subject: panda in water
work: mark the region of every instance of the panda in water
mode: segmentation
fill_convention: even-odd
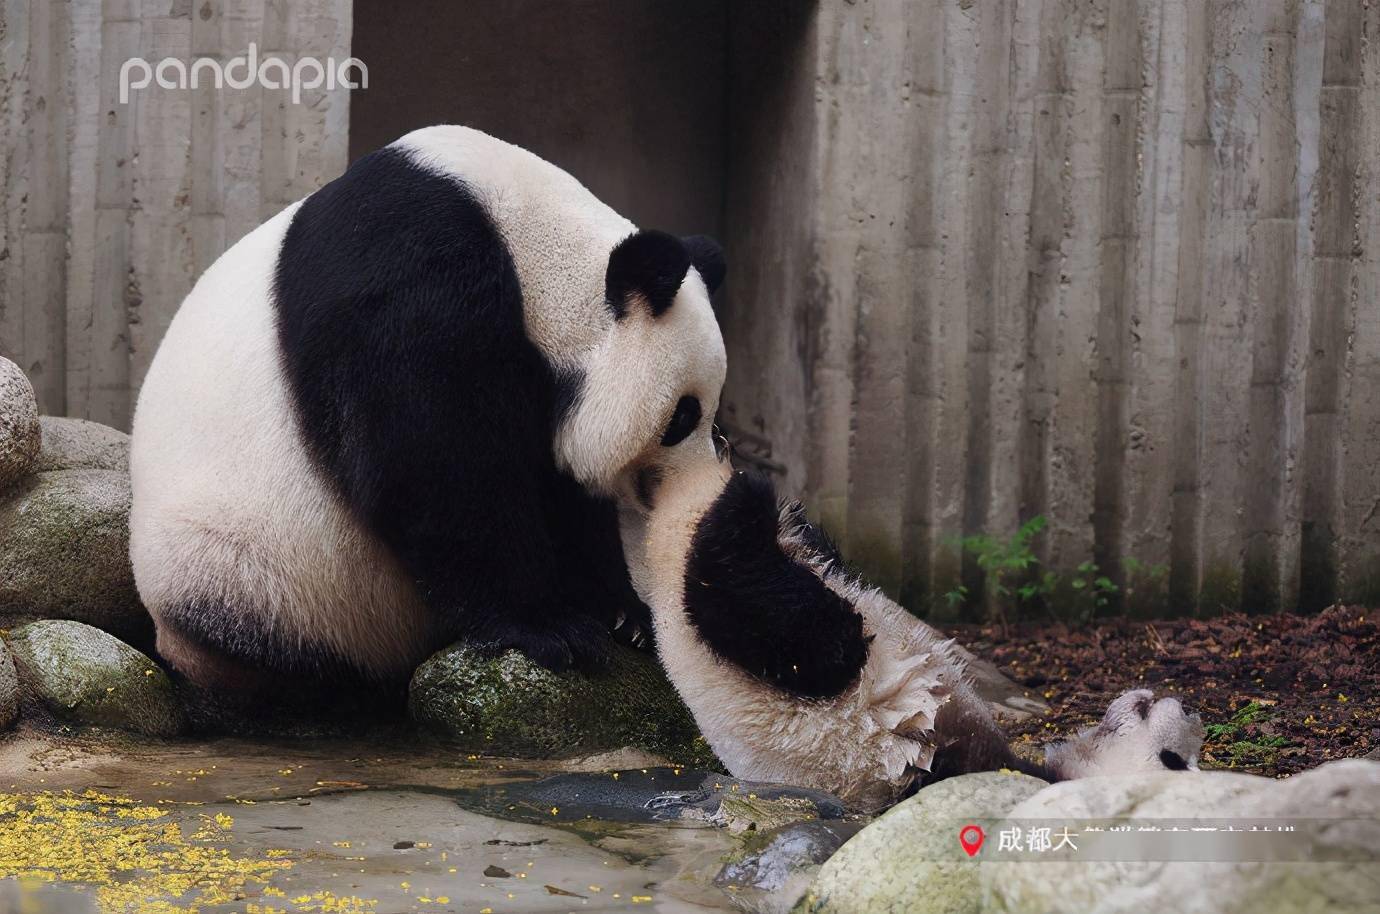
[[[1020,763],[963,679],[961,662],[933,630],[839,570],[836,555],[792,507],[780,512],[769,482],[730,472],[710,429],[725,374],[724,346],[708,298],[724,277],[723,255],[711,240],[636,229],[564,172],[529,153],[468,128],[442,126],[419,130],[353,164],[342,177],[274,217],[236,244],[200,278],[166,333],[140,392],[132,441],[131,558],[140,595],[155,620],[158,652],[186,680],[209,693],[251,696],[329,681],[399,682],[432,651],[460,639],[494,649],[514,647],[549,668],[597,667],[613,637],[643,645],[654,628],[661,660],[720,758],[736,776],[823,787],[863,805],[879,805],[923,778]],[[1102,729],[1055,751],[1047,777],[1163,766],[1162,749],[1193,765],[1192,723],[1172,701],[1132,692],[1114,704]]]
[[[682,467],[658,489],[656,508],[642,522],[645,553],[633,566],[646,574],[637,587],[653,608],[658,649],[663,664],[719,759],[738,777],[803,785],[834,793],[860,809],[877,809],[921,786],[957,774],[1006,768],[1054,781],[1100,774],[1131,774],[1196,768],[1204,734],[1201,720],[1172,697],[1156,700],[1149,690],[1131,690],[1112,701],[1101,723],[1046,747],[1042,764],[1017,756],[965,672],[965,662],[953,642],[847,571],[829,538],[808,523],[798,502],[780,505],[768,480],[702,460]]]

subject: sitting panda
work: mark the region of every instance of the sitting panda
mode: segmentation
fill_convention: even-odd
[[[836,552],[760,478],[731,472],[710,428],[726,372],[724,346],[708,299],[725,275],[722,253],[711,240],[636,229],[561,170],[518,148],[460,126],[421,129],[354,163],[341,177],[269,220],[232,247],[201,277],[170,325],[141,388],[132,437],[131,559],[139,592],[155,621],[158,653],[192,686],[217,694],[259,695],[330,681],[400,682],[431,652],[457,640],[520,651],[549,668],[597,666],[614,636],[639,644],[653,628],[661,661],[717,753],[735,776],[821,787],[862,806],[878,806],[925,779],[1008,765],[1052,778],[1165,763],[1165,750],[1191,766],[1197,751],[1181,709],[1136,693],[1114,704],[1105,733],[1079,736],[1041,768],[1017,759],[963,677],[962,661],[933,630],[843,571]]]
[[[142,385],[133,422],[131,556],[138,591],[155,620],[158,652],[187,680],[206,689],[249,691],[293,681],[405,679],[427,654],[458,639],[517,649],[552,669],[597,664],[613,628],[633,642],[646,637],[648,611],[632,589],[621,549],[614,500],[635,500],[657,475],[658,455],[683,445],[713,448],[708,429],[724,379],[726,354],[709,299],[726,272],[719,247],[709,239],[638,230],[564,172],[526,151],[469,128],[440,126],[419,130],[355,162],[341,177],[278,214],[235,244],[204,273],[175,315]]]

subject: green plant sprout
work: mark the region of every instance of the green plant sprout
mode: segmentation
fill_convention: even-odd
[[[1266,706],[1253,700],[1240,708],[1224,723],[1207,724],[1204,729],[1208,747],[1218,743],[1220,749],[1212,754],[1220,761],[1225,761],[1226,767],[1233,768],[1245,766],[1270,766],[1276,763],[1280,749],[1291,745],[1290,740],[1280,735],[1247,732],[1254,726],[1268,722],[1273,714]]]
[[[984,591],[990,607],[1004,624],[1009,610],[1017,614],[1042,609],[1052,614],[1086,622],[1113,606],[1119,598],[1129,599],[1139,591],[1159,587],[1168,574],[1167,565],[1148,563],[1129,556],[1122,561],[1123,581],[1119,585],[1092,560],[1082,561],[1070,574],[1043,568],[1032,543],[1048,524],[1044,516],[1036,515],[1023,523],[1011,537],[1005,539],[985,534],[978,534],[948,540],[965,554],[972,556],[984,579]],[[970,603],[973,595],[967,586],[959,585],[943,594],[942,598],[951,609]]]

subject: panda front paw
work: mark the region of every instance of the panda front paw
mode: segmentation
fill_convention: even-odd
[[[598,621],[584,616],[535,622],[518,619],[503,619],[473,633],[469,641],[482,650],[496,655],[510,649],[517,649],[534,662],[553,672],[562,672],[572,668],[587,671],[599,670],[608,662],[612,646],[612,640],[605,626]]]
[[[1152,771],[1197,769],[1205,730],[1199,715],[1186,713],[1177,698],[1169,697],[1157,700],[1149,689],[1127,691],[1111,703],[1101,723],[1070,738],[1050,745],[1045,750],[1046,764],[1065,779],[1103,774],[1127,774]]]
[[[616,642],[641,650],[652,650],[654,644],[650,612],[644,606],[618,610],[611,623],[610,634]]]

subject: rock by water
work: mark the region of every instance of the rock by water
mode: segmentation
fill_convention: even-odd
[[[410,715],[423,729],[460,748],[481,754],[536,758],[561,758],[615,750],[631,745],[688,766],[709,766],[714,759],[689,713],[652,655],[618,646],[606,670],[591,675],[572,670],[554,674],[512,649],[494,658],[459,643],[439,652],[419,666],[412,679],[409,698]]]
[[[0,356],[0,492],[10,488],[30,472],[39,453],[41,436],[35,392],[29,380],[14,362]]]
[[[920,910],[960,914],[980,911],[979,862],[964,855],[956,837],[964,823],[1000,819],[1014,806],[1048,786],[1044,781],[1021,774],[1004,772],[984,772],[947,779],[925,788],[893,808],[853,837],[825,865],[795,910],[817,914],[911,914]]]
[[[9,651],[0,640],[0,730],[6,729],[15,723],[19,715],[20,699],[17,673]]]
[[[1114,818],[1130,822],[1197,820],[1206,825],[1268,821],[1294,824],[1295,831],[1279,838],[1276,846],[1292,859],[1231,859],[1234,839],[1222,838],[1220,856],[1204,854],[1205,859],[1173,861],[1139,850],[1118,861],[1006,862],[982,871],[983,911],[1124,914],[1169,910],[1182,914],[1278,914],[1380,911],[1380,767],[1380,763],[1349,758],[1282,780],[1225,771],[1176,772],[1146,777],[1096,777],[1055,784],[1010,810],[1010,821],[1043,819],[1076,823],[1080,820]]]
[[[30,623],[11,632],[6,641],[17,662],[22,695],[57,718],[68,722],[128,730],[150,736],[169,737],[184,731],[185,719],[171,682],[164,671],[146,655],[99,629],[74,621],[52,620]]]

